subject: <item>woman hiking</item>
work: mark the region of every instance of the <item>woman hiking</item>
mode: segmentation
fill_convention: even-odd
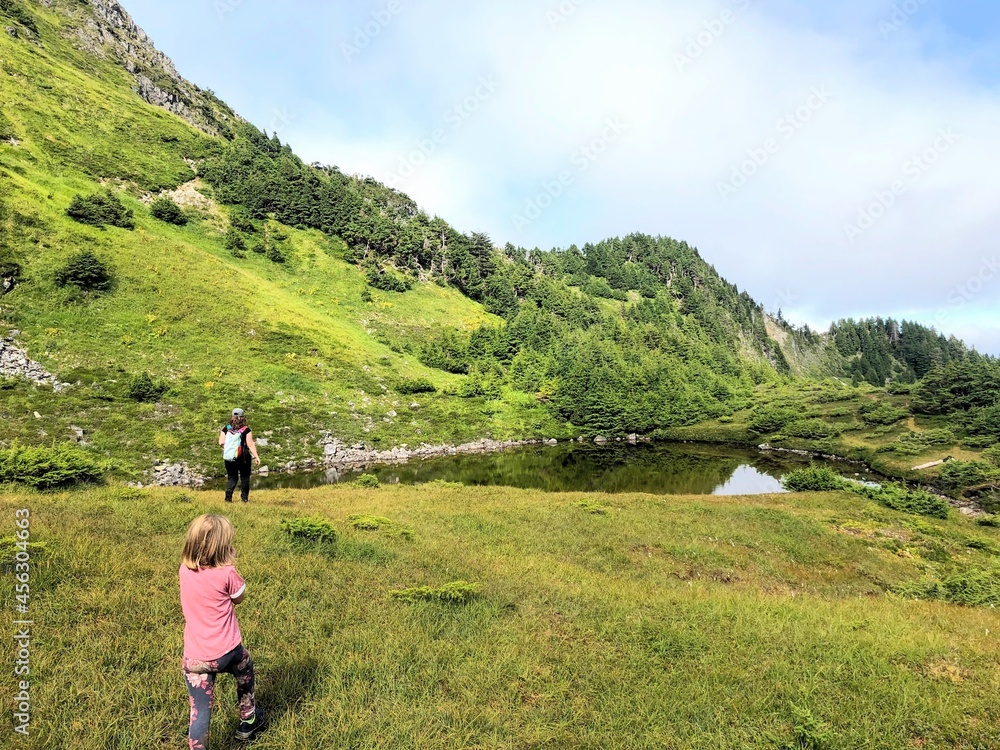
[[[243,409],[238,407],[232,411],[230,423],[223,428],[219,436],[219,445],[223,447],[223,454],[227,476],[225,502],[231,502],[238,481],[240,485],[241,499],[245,504],[249,501],[251,461],[259,466],[261,462]]]

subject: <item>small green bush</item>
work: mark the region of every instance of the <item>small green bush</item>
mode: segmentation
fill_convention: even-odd
[[[284,264],[287,260],[287,256],[277,244],[270,244],[266,247],[265,254],[266,259],[278,264]]]
[[[376,488],[380,487],[380,481],[376,475],[366,473],[360,475],[354,482],[356,486],[364,488]]]
[[[21,561],[23,563],[25,552],[28,558],[29,564],[36,564],[44,558],[48,551],[45,542],[26,542],[19,540],[15,537],[0,538],[0,572],[8,573],[15,571],[19,553],[21,553]]]
[[[901,595],[915,598],[940,600],[966,606],[995,607],[1000,606],[1000,562],[992,560],[981,566],[971,566],[954,570],[940,579],[930,577],[901,586],[896,591]]]
[[[243,251],[246,249],[246,245],[242,235],[240,232],[232,228],[230,228],[225,234],[223,242],[226,249],[234,253]]]
[[[384,532],[391,536],[397,536],[406,539],[412,539],[414,535],[412,530],[395,522],[390,519],[384,517],[361,514],[355,514],[348,517],[348,521],[352,527],[360,531]]]
[[[427,379],[419,378],[421,379],[412,379],[404,380],[397,384],[395,389],[399,394],[406,395],[429,393],[434,393],[438,390],[436,386]]]
[[[944,519],[948,518],[949,506],[946,500],[922,490],[911,489],[901,484],[887,483],[878,488],[859,485],[848,487],[853,491],[871,500],[891,509],[907,513]]]
[[[784,488],[792,492],[810,492],[833,491],[847,488],[848,482],[829,467],[817,465],[812,465],[806,468],[793,471],[781,479]]]
[[[806,439],[818,440],[833,437],[839,434],[839,431],[833,426],[821,419],[817,418],[798,420],[786,425],[782,430],[783,434],[788,437],[794,437]]]
[[[412,603],[422,601],[438,602],[452,604],[466,603],[478,595],[481,585],[464,581],[455,581],[437,588],[429,587],[417,587],[391,591],[389,595],[390,599]]]
[[[338,537],[335,527],[326,519],[320,516],[283,520],[281,526],[285,533],[297,541],[317,545],[325,546],[335,544]]]
[[[57,270],[55,276],[55,282],[59,287],[73,286],[82,291],[91,292],[103,292],[111,290],[114,284],[113,271],[106,265],[90,250],[82,250],[69,257],[65,265]]]
[[[869,426],[881,425],[886,426],[891,425],[907,417],[909,412],[903,409],[892,406],[893,404],[883,401],[865,403],[860,407],[859,412],[862,421]]]
[[[134,229],[133,213],[130,209],[126,208],[118,196],[109,189],[89,196],[75,195],[66,211],[68,216],[78,222],[98,227],[109,225],[126,229]]]
[[[73,446],[66,445],[51,447],[31,447],[16,443],[9,448],[0,450],[0,483],[12,482],[24,484],[37,489],[45,490],[61,488],[87,483],[99,483],[103,477],[103,469],[97,460],[90,454]]]
[[[231,229],[241,233],[252,234],[256,234],[258,231],[257,225],[246,211],[240,208],[234,208],[230,214],[230,225]]]
[[[989,464],[981,461],[973,461],[969,462],[955,460],[946,463],[941,470],[940,478],[943,486],[948,489],[960,489],[980,485],[998,476],[998,472]]]
[[[797,414],[792,409],[769,407],[758,407],[752,412],[749,423],[749,428],[752,433],[760,435],[770,434],[778,431],[797,418]]]
[[[413,286],[413,281],[409,278],[400,276],[384,270],[373,269],[368,272],[367,277],[368,284],[373,287],[382,291],[397,292],[401,293],[410,290]]]
[[[574,506],[582,510],[587,513],[594,515],[609,515],[609,510],[605,507],[591,500],[582,500],[574,503]]]
[[[168,386],[165,382],[154,380],[148,373],[144,372],[131,377],[128,383],[127,390],[127,396],[132,400],[142,403],[154,403],[160,399],[167,390]]]
[[[994,467],[1000,468],[1000,444],[996,444],[984,450],[981,456]]]
[[[150,212],[152,216],[164,222],[178,226],[185,226],[188,222],[188,218],[179,205],[169,198],[165,196],[160,196],[151,203],[150,208]]]

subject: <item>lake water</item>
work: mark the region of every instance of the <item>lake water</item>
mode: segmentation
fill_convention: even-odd
[[[784,492],[779,479],[788,472],[810,465],[810,459],[787,454],[705,445],[663,443],[632,445],[614,443],[603,446],[591,444],[565,443],[558,446],[530,446],[494,454],[450,456],[424,460],[413,460],[406,464],[375,466],[349,471],[323,471],[290,475],[254,476],[253,485],[257,489],[308,488],[352,480],[362,473],[375,474],[383,484],[418,484],[438,480],[457,482],[470,486],[499,485],[548,491],[637,492],[660,494],[747,495]],[[875,479],[852,464],[825,461],[845,477],[862,480]],[[224,486],[224,481],[207,484],[206,489],[218,490]]]

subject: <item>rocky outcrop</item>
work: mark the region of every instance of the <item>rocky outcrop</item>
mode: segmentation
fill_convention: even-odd
[[[20,332],[13,329],[7,338],[0,339],[0,378],[24,378],[37,385],[51,385],[56,392],[66,389],[70,384],[60,382],[58,378],[45,370],[40,364],[30,359],[25,351],[15,345],[14,339]]]
[[[155,48],[153,42],[116,0],[90,0],[85,4],[81,3],[69,11],[74,22],[71,35],[77,47],[97,57],[112,60],[123,67],[134,77],[133,90],[148,103],[172,112],[208,134],[216,135],[228,129],[229,125],[240,119],[231,109],[209,92],[203,90],[179,75],[171,59]]]
[[[153,486],[201,487],[205,482],[205,478],[190,469],[186,463],[161,463],[154,466]]]

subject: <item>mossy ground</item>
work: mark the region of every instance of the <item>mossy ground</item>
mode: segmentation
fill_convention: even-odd
[[[171,748],[183,746],[188,702],[179,668],[183,622],[177,598],[177,562],[186,525],[201,512],[224,512],[235,522],[238,566],[249,582],[247,600],[238,608],[242,630],[258,666],[259,698],[274,723],[255,747],[267,748],[775,748],[794,741],[805,710],[830,730],[826,748],[991,748],[999,732],[1000,624],[996,610],[909,599],[890,593],[940,571],[988,565],[1000,544],[1000,532],[956,515],[944,521],[901,515],[842,492],[737,498],[559,494],[504,489],[431,487],[349,488],[255,493],[249,505],[225,505],[217,494],[99,488],[67,494],[0,494],[0,513],[12,532],[15,508],[32,509],[32,539],[45,545],[33,563],[30,614],[35,623],[32,657],[33,728],[28,748]],[[418,586],[440,587],[456,580],[479,584],[480,594],[463,604],[393,602],[389,592]],[[294,544],[281,529],[282,518],[326,517],[339,531],[336,545],[310,549]],[[235,748],[232,681],[222,679],[212,747]],[[412,530],[408,537],[354,529],[348,517],[359,513],[387,518]],[[585,513],[578,502],[598,503],[608,514]],[[12,601],[10,574],[0,584],[4,601]]]

